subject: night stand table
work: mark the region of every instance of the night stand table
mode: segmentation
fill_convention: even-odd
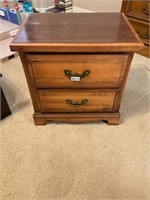
[[[44,125],[48,121],[78,122],[97,121],[105,120],[110,124],[118,124],[120,117],[119,110],[124,89],[127,77],[134,52],[144,47],[137,35],[123,14],[119,13],[78,13],[48,14],[32,14],[22,26],[17,34],[11,44],[11,50],[19,52],[21,58],[30,92],[35,112],[33,116],[36,125]]]

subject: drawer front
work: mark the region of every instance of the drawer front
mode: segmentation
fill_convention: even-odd
[[[149,21],[150,11],[150,2],[148,1],[129,1],[127,6],[126,15],[130,16],[128,17],[133,17],[144,20]]]
[[[148,23],[139,21],[129,18],[130,21],[136,31],[142,40],[145,44],[149,45],[150,43],[149,38],[150,40],[149,36],[150,38],[149,27]]]
[[[29,54],[27,57],[29,65],[31,76],[35,87],[40,88],[88,88],[111,87],[119,87],[125,72],[128,55],[124,54],[118,55],[78,55],[49,55],[51,54],[45,55],[35,55]]]
[[[114,108],[115,100],[118,96],[118,90],[104,90],[96,89],[90,90],[86,89],[82,90],[76,89],[73,90],[69,89],[42,89],[38,89],[38,94],[40,99],[41,105],[41,112],[113,112]]]

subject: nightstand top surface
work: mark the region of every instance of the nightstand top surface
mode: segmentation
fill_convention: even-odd
[[[61,48],[69,46],[78,46],[82,47],[89,46],[93,49],[98,46],[106,47],[107,48],[110,44],[111,48],[115,45],[116,50],[116,45],[121,46],[127,47],[131,47],[133,52],[137,48],[142,46],[142,44],[139,40],[136,33],[132,29],[132,28],[124,16],[120,13],[59,13],[55,14],[47,13],[42,14],[31,14],[25,23],[21,26],[20,30],[13,40],[11,45],[11,49],[14,50],[23,51],[23,49],[27,51],[39,51],[34,47],[43,47],[42,52],[45,48],[48,51],[58,51],[55,46],[59,46],[60,52],[64,52]]]

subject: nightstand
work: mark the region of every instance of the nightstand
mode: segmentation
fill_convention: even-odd
[[[124,15],[120,13],[78,13],[50,14],[46,14],[31,14],[27,21],[22,26],[17,34],[11,44],[11,50],[19,52],[21,58],[30,92],[35,112],[33,116],[36,125],[44,125],[47,121],[76,122],[99,121],[104,120],[111,124],[118,124],[120,117],[119,109],[127,77],[134,52],[144,47],[137,35],[130,25],[128,21]]]

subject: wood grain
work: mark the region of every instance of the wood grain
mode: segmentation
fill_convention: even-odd
[[[63,55],[60,54],[56,55],[46,54],[44,55],[41,54],[37,55],[26,55],[29,63],[29,68],[31,68],[31,76],[33,80],[33,84],[38,88],[88,88],[111,87],[119,87],[125,72],[126,64],[128,59],[128,55],[124,54],[116,55],[111,54],[109,55],[105,54],[103,55],[95,54],[91,55],[87,54],[79,55],[81,54],[71,55],[73,54]],[[69,77],[65,75],[64,70],[69,69],[74,74],[78,73],[81,74],[86,70],[90,70],[90,74],[79,81],[71,81]]]
[[[141,39],[145,44],[150,45],[150,39],[149,26],[150,26],[149,22],[143,22],[143,21],[131,18],[129,18],[129,20],[133,26],[135,30],[138,34]]]
[[[43,14],[31,14],[28,20],[21,29],[16,36],[10,45],[11,49],[16,51],[37,52],[43,51],[46,52],[70,52],[68,51],[77,52],[105,52],[133,51],[139,49],[143,46],[137,39],[126,22],[124,18],[121,13],[70,13],[58,14],[47,13]]]
[[[42,108],[41,112],[113,112],[113,106],[115,98],[117,94],[118,90],[110,90],[94,89],[90,90],[90,89],[85,90],[81,89],[76,89],[72,90],[68,89],[64,90],[65,89],[55,89],[57,90],[51,89],[47,90],[41,89],[43,90],[38,90],[38,92],[41,104],[41,108]],[[73,102],[71,103],[78,102],[82,102],[83,100],[87,100],[87,103],[82,105],[74,106],[71,105],[66,102],[66,100],[70,100]]]
[[[125,9],[126,9],[125,11],[127,16],[140,19],[147,21],[149,21],[150,20],[149,18],[150,8],[149,1],[126,1],[127,4]]]

